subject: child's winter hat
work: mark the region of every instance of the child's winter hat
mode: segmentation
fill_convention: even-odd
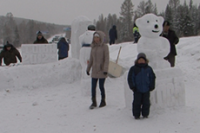
[[[40,31],[38,31],[37,34],[37,36],[42,36],[42,32]]]
[[[138,59],[143,58],[145,60],[147,60],[146,57],[145,53],[139,53],[137,57],[137,60],[140,60]]]
[[[8,47],[12,47],[12,43],[11,45],[7,40],[7,42],[5,46]]]

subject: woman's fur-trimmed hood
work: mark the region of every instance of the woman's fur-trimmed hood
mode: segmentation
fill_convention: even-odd
[[[104,33],[101,31],[97,31],[95,32],[94,32],[93,36],[93,40],[91,46],[92,47],[94,47],[100,45],[101,46],[105,44],[105,33]],[[95,44],[94,41],[94,35],[97,34],[100,36],[100,43],[99,44]]]

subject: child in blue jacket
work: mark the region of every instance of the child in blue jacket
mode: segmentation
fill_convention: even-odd
[[[145,118],[148,118],[150,107],[150,91],[154,90],[155,86],[155,77],[156,79],[153,69],[148,65],[148,61],[145,54],[143,53],[139,53],[135,62],[135,65],[130,68],[128,75],[128,83],[130,88],[134,93],[134,97],[132,107],[132,112],[135,119],[139,119],[142,112],[142,116]]]

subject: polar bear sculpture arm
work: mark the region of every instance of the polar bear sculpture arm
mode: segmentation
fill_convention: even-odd
[[[169,41],[165,38],[164,37],[160,37],[161,41],[162,41],[162,45],[160,46],[162,46],[161,50],[162,54],[167,56],[169,54],[170,50],[170,45]]]

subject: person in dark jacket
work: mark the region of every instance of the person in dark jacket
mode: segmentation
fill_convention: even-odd
[[[155,77],[156,79],[153,69],[148,65],[148,61],[145,54],[143,53],[139,53],[135,62],[135,65],[130,68],[128,75],[128,84],[130,88],[134,93],[134,97],[132,107],[132,112],[135,119],[139,119],[142,111],[142,116],[147,119],[150,111],[150,91],[154,90],[155,86]]]
[[[48,42],[43,36],[42,32],[40,31],[38,31],[36,41],[35,39],[34,44],[48,44]]]
[[[57,42],[57,47],[59,51],[58,52],[58,59],[60,60],[68,57],[69,45],[64,37],[60,38],[60,39],[58,43]]]
[[[134,39],[134,43],[137,43],[140,37],[139,29],[138,28],[136,24],[134,24],[133,33]]]
[[[2,60],[3,58],[4,62],[7,66],[11,64],[12,63],[17,63],[17,58],[16,58],[17,56],[20,61],[21,62],[22,62],[22,58],[18,50],[11,44],[10,45],[8,41],[7,43],[4,47],[1,53],[0,54],[0,65],[2,65]]]
[[[109,34],[110,41],[110,45],[115,44],[115,40],[117,40],[117,30],[115,25],[112,25],[114,26],[110,29]]]
[[[168,60],[172,68],[173,67],[175,66],[175,56],[177,55],[176,46],[174,45],[178,44],[179,40],[179,39],[176,34],[175,31],[171,30],[170,27],[170,22],[168,21],[164,21],[163,26],[163,33],[160,35],[168,39],[170,43],[170,53],[165,57],[163,58],[166,60]]]

